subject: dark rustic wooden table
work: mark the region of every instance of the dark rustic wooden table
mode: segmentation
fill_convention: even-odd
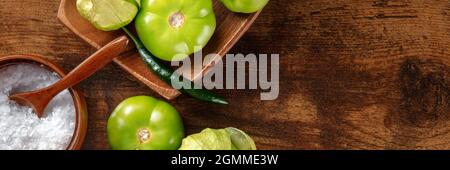
[[[244,130],[254,137],[259,149],[450,149],[450,2],[446,0],[423,1],[417,0],[272,0],[253,26],[232,50],[233,53],[281,53],[281,86],[280,97],[274,101],[260,101],[258,90],[224,90],[216,91],[231,101],[230,106],[217,106],[205,104],[183,96],[171,102],[182,114],[188,135],[209,127],[219,128],[234,126]],[[0,0],[0,55],[31,53],[47,56],[69,71],[95,50],[62,25],[56,18],[59,1],[16,0]],[[84,145],[84,149],[108,149],[106,130],[106,120],[115,106],[125,98],[136,95],[158,96],[149,89],[115,65],[113,63],[81,84],[89,106],[89,131]]]

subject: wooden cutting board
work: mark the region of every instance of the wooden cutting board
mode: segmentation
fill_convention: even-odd
[[[212,68],[215,60],[223,57],[249,28],[260,13],[248,14],[238,14],[228,11],[221,3],[216,0],[214,0],[214,8],[217,19],[217,26],[216,31],[209,43],[203,50],[203,55],[205,56],[212,53],[218,54],[214,59],[207,62],[207,64],[197,71],[191,70],[184,70],[193,73],[191,77],[187,77],[192,80],[200,78]],[[106,32],[98,30],[91,25],[87,20],[80,16],[76,8],[76,0],[62,0],[59,8],[58,15],[59,20],[66,26],[85,41],[94,47],[99,49],[117,37],[124,34],[122,31],[118,31]],[[177,97],[181,93],[164,82],[150,70],[147,67],[140,58],[138,52],[134,51],[122,54],[114,60],[119,66],[162,96],[169,100]]]

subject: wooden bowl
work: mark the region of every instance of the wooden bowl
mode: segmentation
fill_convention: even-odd
[[[183,75],[188,75],[185,73],[191,73],[192,77],[185,77],[191,80],[199,79],[214,67],[214,63],[225,55],[251,26],[260,13],[261,11],[250,14],[244,14],[234,13],[225,8],[218,0],[214,0],[214,11],[216,15],[217,25],[216,31],[207,45],[203,50],[203,57],[211,53],[218,54],[210,60],[203,62],[207,64],[200,69],[186,70],[182,71]],[[99,49],[114,39],[124,34],[121,30],[106,32],[98,30],[94,27],[77,12],[76,5],[76,0],[62,0],[58,12],[58,19],[66,26],[85,41],[95,48]],[[132,75],[137,79],[167,99],[174,99],[181,93],[163,81],[146,66],[140,58],[136,50],[132,52],[121,55],[114,60],[120,67]]]
[[[87,130],[88,117],[87,116],[87,108],[86,103],[84,97],[81,92],[74,87],[69,89],[71,94],[74,101],[76,112],[76,123],[73,136],[70,143],[66,149],[69,150],[79,150],[83,143]],[[62,68],[54,63],[48,60],[41,56],[35,55],[13,55],[9,56],[0,57],[0,67],[18,63],[30,63],[39,65],[53,72],[58,74],[60,77],[64,77],[66,75]]]

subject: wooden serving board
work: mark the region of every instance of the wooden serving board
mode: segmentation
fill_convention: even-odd
[[[216,0],[214,0],[214,8],[217,20],[217,26],[216,31],[209,43],[203,50],[203,55],[205,56],[212,53],[218,54],[214,59],[209,61],[202,69],[197,71],[191,70],[184,70],[193,73],[191,77],[187,77],[192,80],[200,78],[212,68],[215,60],[223,57],[249,28],[257,17],[260,12],[252,14],[238,14],[228,11],[221,3]],[[122,31],[118,31],[106,32],[98,30],[94,27],[77,12],[76,5],[76,0],[61,0],[61,2],[58,13],[58,17],[61,22],[84,40],[95,48],[99,49],[117,37],[124,34]],[[132,51],[121,55],[114,60],[119,66],[131,74],[136,78],[161,95],[169,100],[177,97],[181,93],[164,82],[150,70],[147,67],[140,58],[138,52]]]

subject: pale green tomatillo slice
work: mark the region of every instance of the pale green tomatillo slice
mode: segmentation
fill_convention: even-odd
[[[205,129],[199,133],[191,135],[182,140],[182,144],[179,150],[231,150],[232,146],[230,136],[228,132],[226,130],[222,129],[212,129],[209,128]]]
[[[230,127],[225,129],[229,132],[233,146],[238,150],[255,150],[257,149],[255,143],[251,137],[241,130],[240,130],[236,128]]]
[[[212,129],[208,128],[199,133],[191,135],[183,139],[182,144],[179,150],[257,150],[254,141],[244,132],[238,129],[232,127],[224,129]]]
[[[94,25],[97,29],[105,31],[110,31],[119,29],[122,27],[127,25],[132,22],[138,11],[139,5],[139,0],[77,0],[76,6],[81,16],[82,16]]]

